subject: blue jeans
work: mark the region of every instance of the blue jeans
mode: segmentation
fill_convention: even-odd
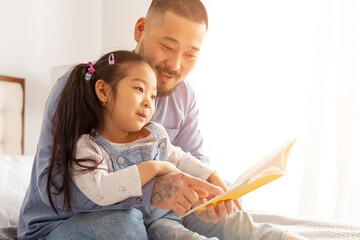
[[[104,211],[83,213],[75,214],[51,231],[45,238],[47,240],[61,240],[59,239],[68,240],[89,240],[114,239],[121,240],[119,239],[134,240],[148,240],[147,233],[143,220],[143,214],[138,210],[134,208],[133,209],[117,211]]]
[[[147,230],[143,221],[143,214],[138,209],[129,209],[131,210],[113,211],[106,211],[76,214],[61,224],[49,233],[45,238],[46,240],[75,239],[73,240],[92,239],[100,240],[103,239],[148,240],[147,231],[151,240],[171,240],[175,239],[188,240],[202,240],[209,239],[213,240],[222,239],[236,240],[237,239],[268,240],[281,240],[285,231],[266,224],[255,224],[249,214],[244,211],[237,212],[230,216],[227,221],[216,223],[207,223],[200,220],[193,214],[188,216],[183,220],[175,220],[164,217],[157,220],[149,225]]]

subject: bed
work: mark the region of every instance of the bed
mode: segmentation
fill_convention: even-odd
[[[24,155],[24,89],[24,79],[5,76],[0,76],[0,162],[2,169],[2,174],[0,174],[0,239],[16,239],[16,228],[18,220],[20,206],[30,180],[31,170],[34,156],[30,155]],[[251,212],[255,222],[262,223],[268,223],[293,232],[310,239],[360,239],[360,226],[353,225],[330,221],[316,219],[308,217],[279,215],[275,213],[261,212]]]
[[[19,210],[29,182],[32,164],[33,160],[33,156],[24,155],[24,113],[25,91],[25,84],[24,79],[0,75],[0,164],[2,172],[0,175],[0,239],[16,239],[16,225],[18,221]]]

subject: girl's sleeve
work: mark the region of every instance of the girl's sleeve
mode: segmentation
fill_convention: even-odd
[[[77,144],[76,155],[76,159],[91,159],[98,163],[97,169],[84,172],[80,172],[85,168],[74,163],[71,176],[73,181],[83,194],[95,203],[101,206],[105,206],[117,203],[130,197],[138,196],[142,195],[140,176],[136,165],[130,166],[122,170],[116,171],[114,172],[110,162],[106,157],[106,153],[96,142],[91,139],[89,135],[82,135]],[[87,161],[80,163],[86,166],[93,166],[94,162]]]

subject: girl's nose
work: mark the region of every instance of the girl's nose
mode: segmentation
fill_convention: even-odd
[[[144,106],[147,108],[151,108],[151,102],[149,97],[146,97],[143,102]]]

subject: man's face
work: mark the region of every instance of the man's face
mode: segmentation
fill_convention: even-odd
[[[180,83],[181,83],[194,66],[197,60],[202,42],[206,33],[206,27],[205,23],[197,23],[178,16],[172,12],[168,11],[161,17],[154,17],[148,21],[143,18],[139,20],[135,28],[135,39],[138,43],[135,52],[141,55],[156,69],[158,94],[167,94],[173,90]]]

